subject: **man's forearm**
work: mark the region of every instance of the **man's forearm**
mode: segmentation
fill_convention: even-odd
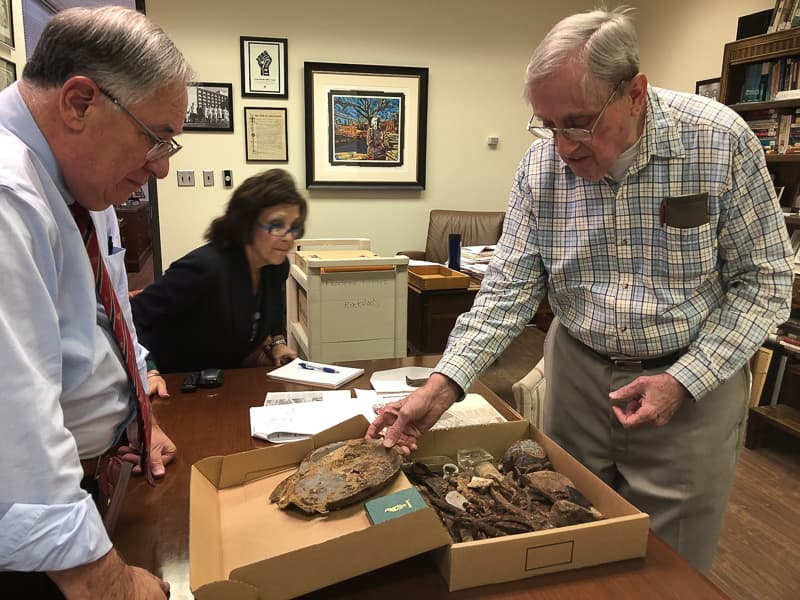
[[[113,549],[104,556],[93,562],[66,570],[47,572],[50,577],[67,599],[78,598],[91,598],[121,599],[130,597],[133,593],[133,577],[129,567]]]

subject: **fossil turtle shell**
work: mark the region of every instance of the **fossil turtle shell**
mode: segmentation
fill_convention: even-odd
[[[402,463],[402,455],[397,448],[386,449],[380,440],[352,439],[323,446],[313,451],[303,459],[296,472],[279,483],[268,498],[283,510],[292,504],[308,514],[322,514],[357,502],[373,494],[391,482],[399,471]]]

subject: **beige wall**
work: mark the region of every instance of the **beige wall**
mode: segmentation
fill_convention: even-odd
[[[199,244],[208,222],[222,211],[230,192],[221,187],[221,169],[232,168],[235,185],[271,164],[244,162],[243,106],[279,106],[288,108],[289,163],[279,165],[291,171],[310,200],[308,237],[369,237],[376,251],[383,254],[424,247],[428,211],[434,208],[504,210],[515,168],[530,139],[524,127],[530,112],[522,97],[522,74],[533,47],[559,18],[594,6],[587,0],[532,1],[486,0],[407,0],[403,3],[338,1],[256,2],[252,0],[147,0],[147,13],[174,38],[198,71],[198,81],[233,83],[234,133],[186,133],[180,137],[185,149],[172,160],[170,177],[159,183],[159,195],[163,262],[165,266]],[[430,67],[428,115],[427,184],[425,191],[305,191],[303,61],[420,66]],[[694,81],[719,75],[723,44],[735,38],[737,16],[772,7],[773,0],[719,0],[659,2],[640,0],[637,19],[642,45],[642,67],[654,84],[694,92]],[[240,94],[239,35],[288,38],[289,100],[243,99]],[[174,169],[195,169],[198,187],[177,188]],[[217,186],[204,189],[199,176],[202,169],[214,169]],[[492,150],[485,142],[488,135],[500,136],[499,146]]]

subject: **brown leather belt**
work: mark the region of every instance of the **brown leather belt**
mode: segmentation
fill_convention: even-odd
[[[600,353],[576,339],[588,352],[609,363],[619,370],[635,372],[651,369],[661,368],[670,366],[676,362],[680,357],[686,353],[688,349],[684,348],[668,354],[657,357],[649,358],[636,358],[632,357],[610,356]]]

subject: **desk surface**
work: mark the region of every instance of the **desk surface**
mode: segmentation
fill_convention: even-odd
[[[224,386],[183,395],[179,390],[182,377],[176,374],[166,376],[171,398],[154,401],[155,412],[161,425],[178,446],[179,454],[167,470],[167,476],[152,489],[139,477],[132,480],[113,538],[114,544],[129,563],[149,569],[171,583],[173,599],[191,598],[188,563],[189,503],[190,466],[201,458],[244,451],[268,445],[249,436],[249,407],[262,404],[267,391],[301,390],[301,386],[268,379],[263,368],[226,371]],[[541,576],[515,582],[471,589],[449,594],[445,583],[429,556],[421,555],[324,589],[309,596],[315,598],[448,598],[561,599],[584,598],[621,600],[647,598],[727,598],[723,593],[660,540],[650,534],[647,557],[584,569]],[[419,356],[410,358],[351,362],[366,369],[365,375],[351,382],[350,387],[369,388],[369,374],[376,370],[408,365],[434,366],[437,356]],[[514,413],[504,402],[480,382],[470,390],[481,394],[512,418]]]

